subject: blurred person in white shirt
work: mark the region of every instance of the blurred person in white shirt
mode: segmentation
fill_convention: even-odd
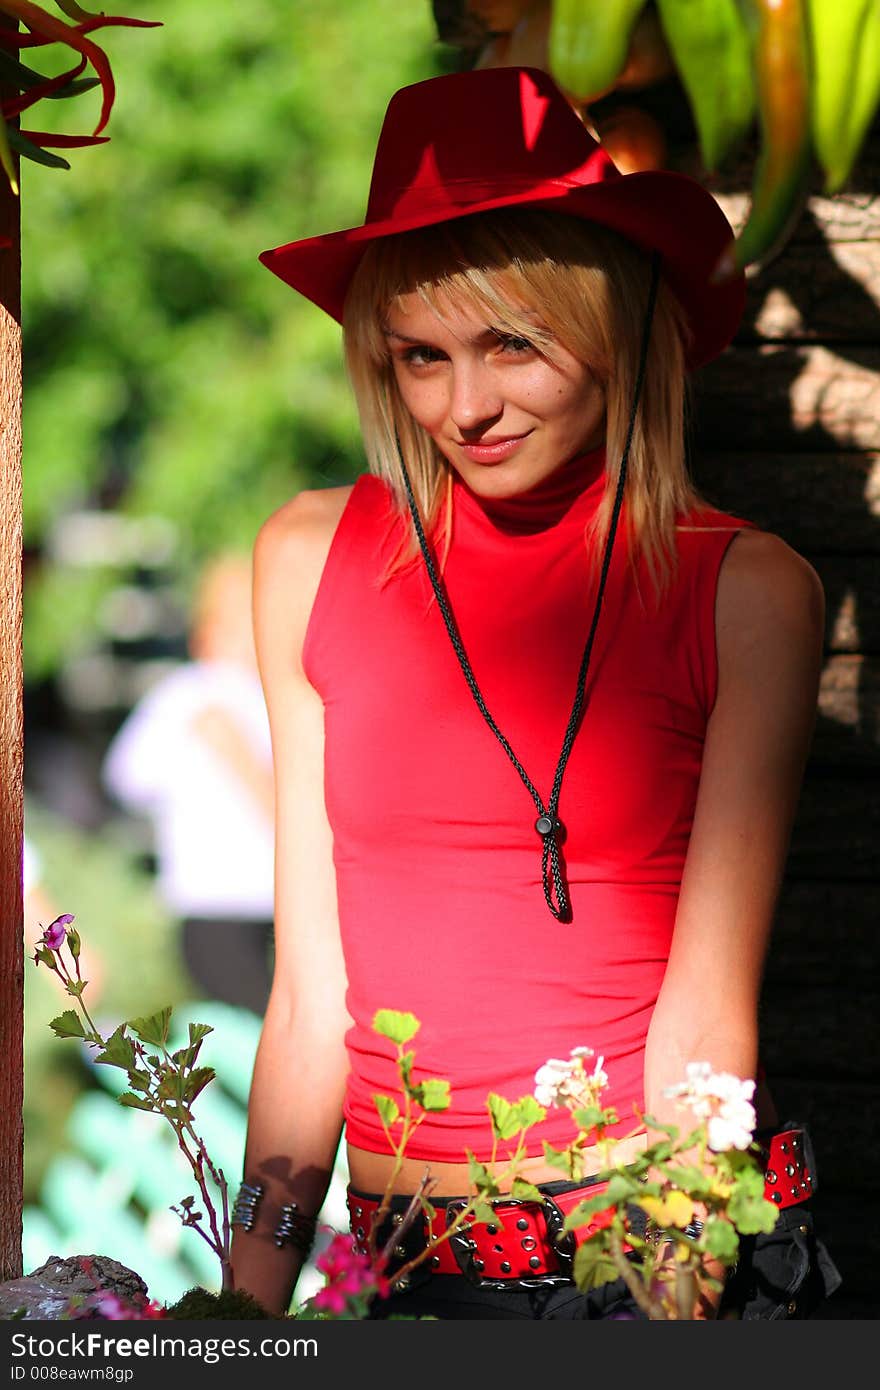
[[[191,978],[207,997],[244,1006],[261,1015],[268,997],[273,949],[273,790],[270,735],[252,637],[250,558],[226,553],[205,567],[196,592],[188,645],[190,660],[158,681],[137,704],[112,741],[103,764],[103,779],[110,794],[130,811],[150,818],[158,871],[158,888],[167,906],[181,923],[183,956]]]

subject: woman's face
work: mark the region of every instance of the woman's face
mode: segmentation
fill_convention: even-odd
[[[503,334],[488,321],[487,312],[446,300],[437,313],[415,294],[408,294],[386,316],[385,328],[395,376],[405,406],[468,486],[486,499],[512,497],[537,485],[572,457],[599,446],[605,438],[605,401],[604,392],[588,368],[557,342],[539,352],[527,339]]]

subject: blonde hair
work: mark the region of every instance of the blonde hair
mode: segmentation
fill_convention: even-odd
[[[546,210],[517,207],[484,213],[378,240],[369,245],[351,282],[345,304],[344,336],[347,367],[358,405],[369,468],[389,484],[401,515],[409,512],[397,445],[398,437],[426,533],[443,531],[444,560],[451,536],[451,467],[427,433],[413,420],[400,398],[384,331],[386,316],[404,294],[415,293],[438,313],[442,301],[462,302],[489,314],[494,329],[530,340],[539,351],[551,350],[554,339],[588,367],[606,398],[606,482],[601,504],[585,529],[585,542],[597,573],[610,525],[636,381],[651,274],[648,257],[616,233],[595,224]],[[628,460],[625,493],[629,558],[634,570],[636,554],[643,553],[659,604],[677,568],[675,525],[680,513],[705,507],[687,473],[684,446],[686,395],[685,354],[688,330],[683,310],[661,276],[652,325],[643,387]],[[410,516],[408,533],[384,578],[418,558],[418,541]],[[538,309],[545,329],[538,329],[522,308]]]

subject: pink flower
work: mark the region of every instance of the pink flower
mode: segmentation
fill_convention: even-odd
[[[320,1310],[336,1314],[345,1313],[347,1300],[343,1292],[333,1285],[328,1284],[320,1290],[314,1297],[314,1306]]]
[[[375,1295],[387,1297],[390,1290],[389,1282],[372,1265],[368,1256],[355,1248],[349,1235],[337,1234],[315,1262],[316,1266],[326,1277],[328,1283],[314,1296],[314,1307],[340,1316],[349,1309],[352,1301]]]
[[[87,1319],[97,1316],[112,1320],[150,1320],[165,1318],[165,1309],[156,1300],[150,1300],[143,1296],[136,1297],[130,1302],[110,1290],[98,1289],[72,1304],[69,1311],[69,1317],[73,1319]]]
[[[74,914],[62,914],[44,929],[40,943],[52,951],[59,951],[67,936],[65,928],[74,920]]]

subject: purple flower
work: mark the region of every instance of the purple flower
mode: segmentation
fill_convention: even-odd
[[[64,943],[66,936],[65,927],[74,920],[74,915],[67,913],[56,918],[49,926],[45,928],[40,942],[52,951],[58,951]]]

